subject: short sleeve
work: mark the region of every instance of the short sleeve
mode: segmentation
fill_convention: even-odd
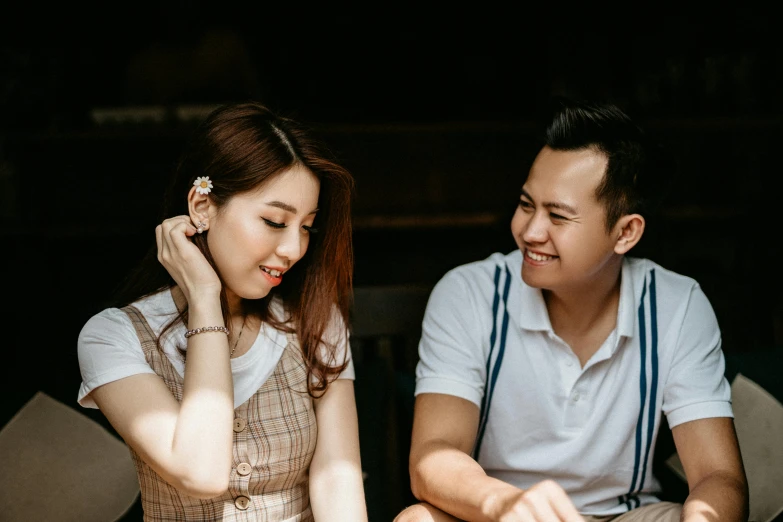
[[[724,375],[725,361],[721,346],[721,334],[715,313],[705,294],[697,284],[691,290],[676,346],[671,366],[666,382],[663,399],[663,409],[670,427],[694,420],[715,417],[733,417],[730,386]]]
[[[481,332],[484,328],[480,317],[474,309],[481,306],[481,300],[472,298],[468,282],[459,271],[451,270],[434,287],[428,301],[422,325],[422,336],[419,343],[419,361],[416,368],[416,395],[424,393],[440,393],[460,397],[480,406],[484,391],[486,374],[481,338]]]
[[[121,309],[109,308],[90,318],[80,332],[77,343],[79,364],[82,380],[77,400],[82,407],[98,408],[89,394],[97,387],[132,375],[154,372],[146,361],[137,335],[129,317]]]
[[[355,373],[349,341],[348,333],[342,315],[335,305],[330,320],[324,335],[324,339],[328,345],[336,347],[335,354],[335,362],[338,366],[347,360],[348,363],[346,367],[337,378],[355,380]],[[328,354],[325,346],[322,349],[322,356],[327,358]]]

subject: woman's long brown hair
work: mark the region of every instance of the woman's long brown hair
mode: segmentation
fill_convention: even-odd
[[[282,331],[296,333],[308,371],[308,392],[314,397],[320,395],[348,364],[346,359],[338,360],[338,345],[325,339],[328,325],[340,316],[343,322],[342,342],[347,342],[352,294],[353,259],[351,217],[354,182],[349,172],[336,162],[332,154],[299,122],[275,114],[259,103],[247,102],[221,106],[210,114],[195,130],[183,152],[164,200],[162,220],[188,213],[187,194],[197,176],[209,176],[214,185],[209,197],[220,208],[236,195],[257,188],[275,176],[296,165],[305,166],[320,180],[319,209],[314,225],[319,233],[312,235],[307,252],[287,273],[285,282],[272,290],[267,297],[254,301],[244,301],[245,312],[259,315],[263,321]],[[115,297],[113,305],[122,307],[144,297],[172,287],[176,284],[157,258],[157,246],[153,244],[146,256],[125,281]],[[208,247],[205,232],[192,238],[218,274]],[[271,313],[270,304],[275,295],[282,299],[286,317],[278,318]],[[158,338],[158,347],[165,332],[187,318],[185,309],[165,327]],[[224,289],[221,294],[225,324],[230,324]]]

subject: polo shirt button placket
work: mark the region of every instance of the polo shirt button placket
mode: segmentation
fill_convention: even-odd
[[[586,382],[581,382],[574,386],[566,395],[564,426],[571,430],[581,430],[585,425],[588,420],[591,408],[591,404],[587,394],[588,386]],[[587,379],[584,375],[580,379]]]

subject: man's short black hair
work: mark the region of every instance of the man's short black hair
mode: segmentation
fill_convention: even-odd
[[[606,172],[603,180],[596,189],[596,198],[606,207],[606,226],[609,231],[622,216],[635,213],[644,215],[656,211],[671,166],[665,161],[662,151],[621,108],[611,102],[586,102],[561,97],[556,98],[544,132],[544,144],[554,150],[579,150],[592,148],[605,154],[608,160]]]

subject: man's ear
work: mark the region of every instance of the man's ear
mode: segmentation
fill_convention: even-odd
[[[188,193],[188,208],[189,216],[193,224],[197,229],[199,233],[203,232],[209,228],[209,221],[211,202],[208,195],[199,193],[194,185]]]
[[[615,253],[622,255],[625,254],[639,242],[643,234],[645,227],[645,219],[639,214],[630,214],[621,217],[613,228],[612,234],[617,238],[614,249]]]

